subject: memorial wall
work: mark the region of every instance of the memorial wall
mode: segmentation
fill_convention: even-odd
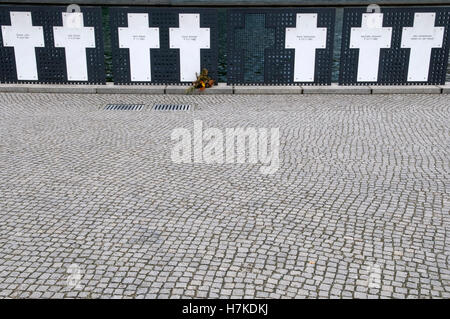
[[[0,5],[0,83],[46,83],[101,84],[106,83],[104,39],[109,38],[112,61],[112,74],[115,84],[190,84],[202,68],[206,68],[213,79],[219,78],[219,54],[222,50],[226,59],[226,80],[228,84],[277,85],[330,85],[332,81],[333,63],[333,52],[340,51],[338,83],[342,85],[376,85],[445,84],[449,50],[450,7],[439,6],[389,7],[369,11],[366,7],[346,7],[343,11],[341,29],[335,30],[336,9],[332,7],[233,8],[126,6],[109,7],[109,20],[105,31],[101,6],[87,6],[75,7],[40,5]],[[220,21],[218,10],[225,10],[226,21]],[[226,46],[220,49],[220,38],[226,38]],[[340,48],[335,48],[337,32],[340,38]]]

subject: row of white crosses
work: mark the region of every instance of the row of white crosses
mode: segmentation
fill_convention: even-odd
[[[128,13],[128,27],[122,27],[118,29],[119,41],[119,48],[129,48],[131,81],[151,81],[151,66],[150,49],[160,49],[159,32],[159,28],[153,27],[149,27],[149,21],[148,14],[144,13]],[[200,28],[200,14],[179,14],[179,28],[169,28],[169,49],[179,49],[180,55],[180,82],[193,81],[196,79],[196,73],[199,73],[201,65],[200,50],[210,48],[210,28]]]
[[[151,81],[150,49],[160,49],[159,34],[159,28],[149,27],[148,22],[148,14],[142,13],[128,13],[128,27],[122,27],[118,29],[119,41],[119,48],[129,48],[131,81]],[[314,81],[315,60],[316,48],[326,48],[326,28],[317,28],[317,14],[297,14],[297,28],[286,28],[286,48],[295,50],[294,77],[295,81]],[[210,49],[210,28],[200,28],[200,19],[199,14],[179,14],[179,28],[169,28],[170,49],[180,49],[180,81],[192,81],[196,79],[195,75],[200,69],[200,49]]]
[[[404,27],[401,40],[401,48],[410,49],[410,55],[408,68],[407,81],[411,82],[415,81],[419,82],[428,80],[429,71],[432,48],[442,48],[445,27],[435,27],[435,13],[429,12],[419,12],[415,14],[413,27]],[[362,22],[360,28],[351,28],[350,47],[359,49],[359,53],[357,77],[357,82],[377,82],[378,76],[380,53],[381,49],[386,49],[391,47],[392,27],[383,27],[383,13],[366,13],[362,15]]]
[[[383,27],[383,13],[367,13],[362,15],[361,27],[351,29],[350,48],[359,49],[357,82],[376,82],[378,78],[380,52],[381,48],[391,48],[392,27]],[[428,75],[432,48],[441,48],[443,43],[444,27],[435,27],[435,13],[415,13],[413,27],[404,27],[401,42],[401,48],[410,48],[410,54],[407,81],[428,81]],[[317,28],[317,14],[297,14],[296,28],[286,28],[285,49],[295,49],[294,72],[294,82],[314,82],[316,49],[326,49],[327,28]]]
[[[316,49],[326,49],[327,28],[317,28],[317,13],[302,13],[296,15],[296,28],[286,28],[285,49],[295,49],[294,70],[294,82],[314,82]],[[377,82],[378,76],[380,49],[391,47],[392,28],[383,26],[383,13],[364,13],[362,17],[361,27],[351,29],[350,48],[359,49],[357,81],[366,82]],[[435,27],[435,12],[415,13],[413,27],[403,27],[401,48],[410,48],[410,57],[407,81],[427,81],[432,48],[442,48],[444,27]],[[16,61],[17,74],[18,80],[38,80],[35,47],[45,47],[42,26],[32,26],[31,12],[10,12],[11,26],[2,26],[3,46],[13,47]],[[129,49],[131,81],[151,81],[151,72],[150,49],[160,49],[159,36],[159,28],[149,26],[148,13],[128,13],[128,27],[118,29],[119,47]],[[63,12],[63,27],[53,26],[55,47],[65,48],[68,81],[88,81],[86,55],[86,48],[95,48],[95,33],[93,27],[83,27],[83,14],[79,12],[67,13]],[[179,28],[169,28],[170,48],[180,50],[180,81],[194,81],[196,73],[200,71],[200,49],[210,49],[210,28],[200,28],[200,14],[179,14]]]
[[[8,47],[14,47],[17,75],[18,80],[38,80],[35,47],[45,47],[42,26],[33,26],[31,12],[10,12],[11,26],[2,26],[3,46]],[[63,23],[62,27],[57,26],[53,27],[54,39],[54,47],[65,48],[66,57],[67,77],[69,81],[88,81],[86,54],[86,48],[95,48],[95,32],[93,27],[84,27],[82,12],[62,13]],[[151,81],[150,49],[156,49],[160,47],[159,38],[159,28],[148,28],[148,14],[136,14],[130,13],[128,17],[128,28],[119,28],[119,48],[128,48],[130,57],[131,81]],[[210,28],[200,28],[200,14],[179,14],[179,28],[170,28],[170,49],[180,49],[180,81],[195,81],[195,74],[200,71],[200,49],[210,49]]]
[[[35,47],[45,47],[43,31],[43,26],[33,26],[31,12],[20,12],[10,11],[11,26],[2,26],[2,31],[3,45],[6,47],[13,47],[15,56],[17,76],[18,80],[38,80]],[[70,13],[62,12],[63,26],[61,27],[57,26],[53,27],[54,39],[54,46],[64,48],[66,57],[67,77],[69,81],[88,81],[86,55],[86,48],[95,48],[95,32],[93,27],[84,27],[82,12],[74,12]]]

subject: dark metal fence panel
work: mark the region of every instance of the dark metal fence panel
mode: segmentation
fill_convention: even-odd
[[[369,5],[373,3],[380,5],[439,5],[450,4],[449,0],[364,0],[275,0],[189,0],[77,0],[76,3],[80,5],[109,5],[132,6],[220,6],[232,6],[236,7],[255,6],[283,7],[296,6],[356,6]],[[32,2],[47,4],[69,4],[74,3],[74,0],[36,0]],[[6,3],[25,3],[30,2],[29,0],[1,0]]]
[[[389,48],[380,48],[379,61],[370,61],[374,64],[378,64],[378,73],[375,80],[371,81],[358,80],[358,66],[360,55],[360,49],[355,48],[351,48],[350,41],[352,29],[361,27],[362,19],[362,15],[366,12],[366,8],[345,8],[343,25],[340,64],[339,85],[360,85],[375,84],[379,85],[422,84],[444,84],[446,76],[449,52],[450,41],[449,37],[450,19],[450,7],[413,7],[411,8],[380,8],[383,15],[383,28],[392,28],[391,39]],[[415,13],[435,13],[435,28],[444,27],[444,32],[441,48],[432,48],[429,60],[422,60],[423,64],[429,64],[428,76],[423,77],[422,80],[408,78],[408,67],[410,64],[411,48],[402,47],[402,36],[404,33],[403,28],[408,27],[414,27]]]
[[[218,73],[218,60],[217,9],[193,8],[160,8],[138,7],[112,7],[109,9],[110,19],[111,43],[112,50],[114,82],[116,84],[191,84],[192,81],[183,81],[180,77],[180,50],[175,48],[170,48],[170,38],[169,36],[170,28],[179,28],[179,14],[199,14],[200,18],[200,28],[209,28],[210,36],[210,40],[209,49],[200,49],[200,62],[201,68],[207,68],[212,79],[217,79]],[[128,28],[128,13],[134,14],[139,13],[148,14],[149,23],[148,26],[153,28],[158,28],[159,36],[159,48],[150,49],[150,55],[151,75],[150,80],[143,80],[137,81],[133,80],[130,71],[130,50],[127,48],[120,48],[119,39],[119,28]]]
[[[200,13],[201,27],[211,29],[211,49],[201,49],[201,66],[208,69],[212,78],[232,84],[314,85],[326,85],[331,83],[330,70],[334,81],[338,80],[337,75],[339,68],[339,84],[344,85],[391,84],[444,84],[448,65],[450,7],[381,7],[384,14],[383,26],[393,28],[390,48],[381,49],[378,72],[376,81],[362,81],[357,79],[359,56],[359,49],[349,47],[351,27],[360,27],[362,14],[366,11],[366,7],[338,9],[337,24],[335,28],[335,12],[333,8],[255,8],[239,9],[180,7],[165,8],[149,6],[145,7],[104,7],[104,18],[111,9],[110,23],[102,24],[111,30],[115,76],[108,79],[118,84],[133,84],[137,83],[152,84],[183,83],[190,84],[190,81],[181,82],[179,49],[169,47],[169,29],[179,27],[178,13]],[[5,45],[0,31],[0,83],[105,83],[105,58],[109,69],[112,59],[107,46],[107,57],[104,56],[103,38],[109,42],[110,32],[102,32],[101,7],[82,7],[84,26],[95,28],[95,48],[86,48],[86,56],[88,81],[68,79],[66,51],[64,47],[55,47],[54,27],[62,26],[62,13],[66,11],[66,6],[12,6],[0,5],[0,26],[11,26],[10,11],[30,12],[33,26],[41,26],[45,46],[35,46],[27,54],[35,53],[37,78],[18,78],[18,67],[22,67],[22,63],[16,63],[14,46]],[[161,49],[150,49],[152,80],[147,82],[131,81],[130,72],[129,49],[118,47],[117,27],[128,27],[127,16],[128,12],[149,12],[149,26],[159,27]],[[435,26],[445,28],[442,47],[431,49],[429,74],[426,81],[416,81],[408,79],[408,71],[411,49],[401,47],[403,27],[414,27],[414,15],[418,12],[436,12]],[[318,13],[317,27],[327,27],[326,49],[316,49],[314,81],[310,82],[294,81],[295,71],[295,49],[285,47],[286,28],[296,27],[296,13]],[[346,10],[343,25],[341,12]],[[335,53],[333,58],[333,37],[335,41]]]
[[[294,8],[289,9],[228,9],[228,45],[227,80],[228,84],[312,85],[311,84],[327,85],[331,84],[331,79],[335,17],[335,8],[330,8]],[[296,79],[295,66],[295,54],[298,49],[286,47],[286,30],[296,28],[297,14],[317,15],[317,28],[326,28],[326,37],[323,42],[324,48],[318,48],[315,53],[313,78],[300,80]],[[314,35],[311,43],[316,39]]]
[[[5,83],[59,83],[74,84],[78,83],[89,84],[105,84],[104,57],[101,8],[97,7],[83,7],[82,10],[84,27],[92,27],[94,32],[95,46],[86,48],[86,57],[87,79],[83,80],[79,79],[72,80],[68,78],[68,70],[67,65],[68,61],[65,47],[55,47],[54,32],[54,27],[63,27],[63,21],[62,14],[66,11],[67,7],[53,6],[0,6],[0,24],[5,33],[11,23],[11,12],[22,12],[30,16],[32,27],[43,27],[36,30],[38,38],[42,33],[43,43],[35,43],[35,47],[31,46],[26,55],[35,55],[37,73],[33,76],[22,76],[18,74],[18,70],[22,67],[17,65],[15,51],[16,50],[15,43],[6,43],[2,36],[3,32],[0,32],[0,82]],[[18,56],[25,54],[17,52]],[[24,70],[24,72],[30,73],[30,70]],[[22,36],[28,36],[26,33]]]

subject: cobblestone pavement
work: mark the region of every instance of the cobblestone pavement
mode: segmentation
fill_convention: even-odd
[[[128,298],[232,297],[239,298],[302,298],[306,297],[357,298],[399,297],[450,298],[449,242],[450,176],[449,154],[450,104],[448,95],[376,95],[219,96],[20,94],[4,93],[0,98],[0,296],[16,298],[101,297]],[[280,168],[273,176],[259,173],[260,164],[176,164],[171,161],[171,130],[178,127],[192,128],[194,119],[202,119],[204,127],[280,127]],[[101,110],[106,103],[190,103],[196,106],[192,112],[124,111]]]

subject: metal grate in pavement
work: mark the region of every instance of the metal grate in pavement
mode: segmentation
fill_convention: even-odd
[[[152,110],[163,111],[188,111],[191,109],[191,105],[185,104],[155,104],[152,109]]]
[[[135,111],[142,110],[144,106],[144,104],[107,104],[104,109],[105,110],[133,110]]]

